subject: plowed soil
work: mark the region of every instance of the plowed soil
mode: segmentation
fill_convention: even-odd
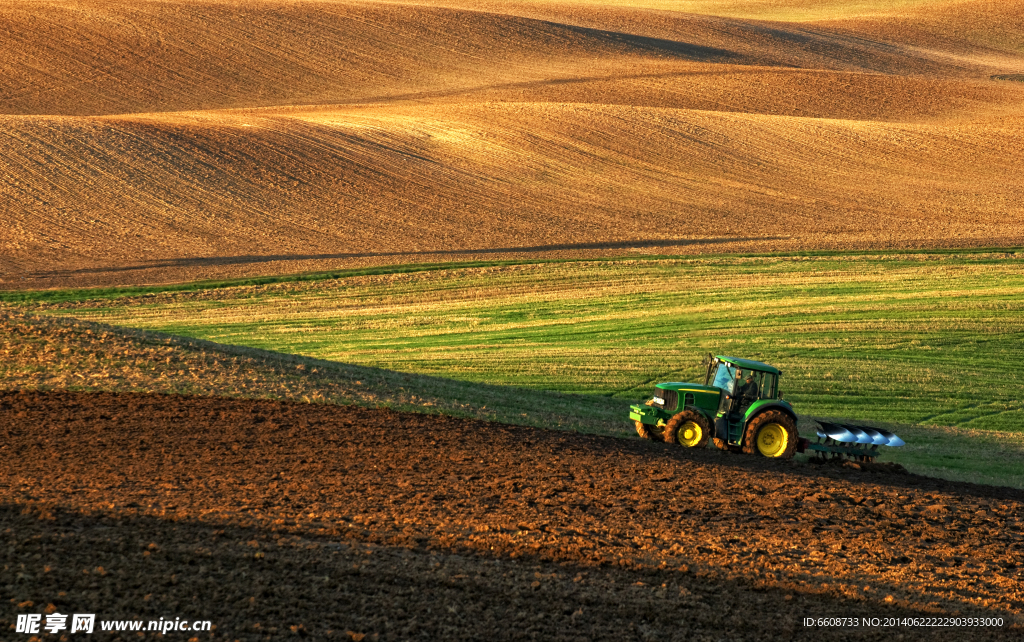
[[[954,483],[890,472],[801,464],[657,444],[373,409],[149,395],[64,393],[0,393],[0,488],[4,565],[0,627],[13,626],[16,612],[96,613],[99,619],[179,617],[214,621],[214,639],[253,640],[305,634],[318,639],[536,639],[540,640],[831,639],[1009,639],[1021,634],[1024,492]],[[943,629],[909,626],[805,627],[803,617],[933,617],[953,614],[1003,618],[1004,626]]]
[[[771,3],[786,21],[766,19],[765,3],[689,2],[703,14],[668,11],[657,1],[624,8],[573,3],[438,2],[436,6],[382,2],[42,2],[19,0],[0,6],[0,263],[0,288],[133,284],[333,269],[374,264],[501,258],[859,248],[1013,246],[1024,243],[1021,179],[1024,86],[1007,78],[1024,69],[1019,2],[858,3],[820,2]]]

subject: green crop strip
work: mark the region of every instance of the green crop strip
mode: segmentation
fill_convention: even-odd
[[[458,263],[435,263],[390,265],[321,272],[276,276],[253,277],[225,280],[215,280],[156,286],[130,286],[99,288],[10,291],[0,291],[0,302],[13,304],[54,303],[103,300],[178,292],[194,292],[291,282],[310,282],[379,274],[394,274],[420,272],[441,269],[479,267],[523,263],[520,261],[478,261]],[[532,262],[547,262],[540,260]]]
[[[629,400],[643,399],[653,382],[698,379],[700,357],[710,351],[772,362],[784,371],[782,390],[801,412],[812,415],[1017,431],[1024,430],[1024,276],[1016,256],[925,254],[900,256],[708,258],[511,265],[351,277],[326,281],[228,288],[206,293],[182,293],[49,307],[79,318],[318,358],[481,383],[604,395]]]
[[[1018,254],[998,252],[873,253],[743,257],[731,256],[506,264],[344,276],[340,278],[238,286],[190,292],[153,292],[116,298],[31,304],[27,310],[320,359],[454,380],[461,402],[475,407],[473,385],[508,387],[501,418],[533,417],[535,409],[552,415],[553,409],[516,406],[515,389],[583,393],[596,401],[579,412],[605,427],[620,407],[625,430],[628,403],[644,399],[656,382],[699,380],[701,356],[709,352],[769,361],[783,370],[781,390],[803,416],[853,419],[903,425],[956,426],[958,431],[933,431],[938,443],[888,452],[885,458],[956,478],[1022,484],[1015,462],[1024,446],[986,463],[984,471],[971,464],[966,435],[989,433],[1008,448],[1024,430],[1024,263]],[[523,399],[544,400],[523,390]]]
[[[220,280],[201,281],[177,284],[148,286],[126,286],[101,288],[35,290],[0,290],[0,303],[19,304],[46,304],[104,300],[181,292],[196,292],[285,283],[312,282],[372,275],[398,274],[467,268],[605,261],[636,260],[691,259],[698,258],[693,256],[645,255],[640,257],[589,259],[531,259],[386,265],[320,272]],[[738,255],[723,254],[721,258],[787,257],[791,258],[861,256],[889,256],[892,251],[843,251],[810,250],[799,252]],[[965,249],[913,250],[900,251],[907,255],[927,254],[942,255],[950,254],[963,255],[1000,253],[1005,255],[1024,254],[1023,248],[971,248]]]

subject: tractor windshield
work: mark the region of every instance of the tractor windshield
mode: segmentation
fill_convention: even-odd
[[[737,368],[731,364],[722,361],[719,365],[712,385],[725,391],[731,395],[736,381],[737,372]]]
[[[717,367],[712,385],[723,390],[730,395],[739,395],[742,388],[745,397],[750,397],[751,400],[760,399],[774,399],[777,395],[777,377],[773,374],[750,369],[744,370],[726,362],[720,362]],[[752,379],[753,386],[748,389],[744,388],[748,377]],[[756,393],[752,392],[756,388]]]

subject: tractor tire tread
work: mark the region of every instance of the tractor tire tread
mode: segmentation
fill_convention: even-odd
[[[749,422],[744,436],[742,450],[744,454],[760,455],[757,445],[757,436],[761,427],[769,423],[777,423],[783,427],[788,434],[788,442],[785,450],[777,459],[792,459],[795,454],[799,437],[795,421],[790,415],[778,410],[769,410],[757,416]]]
[[[635,423],[635,427],[637,432],[641,439],[650,440],[654,439],[651,433],[648,429],[647,426],[640,421],[636,420]]]
[[[692,409],[685,409],[672,417],[666,425],[663,436],[664,442],[672,444],[677,443],[677,437],[680,427],[690,420],[701,426],[702,434],[701,440],[692,448],[702,448],[706,447],[712,431],[712,425],[710,421],[700,413]]]

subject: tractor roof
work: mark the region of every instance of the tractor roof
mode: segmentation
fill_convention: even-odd
[[[718,355],[717,359],[730,363],[738,367],[771,373],[779,375],[781,371],[770,365],[761,362],[740,358]]]

